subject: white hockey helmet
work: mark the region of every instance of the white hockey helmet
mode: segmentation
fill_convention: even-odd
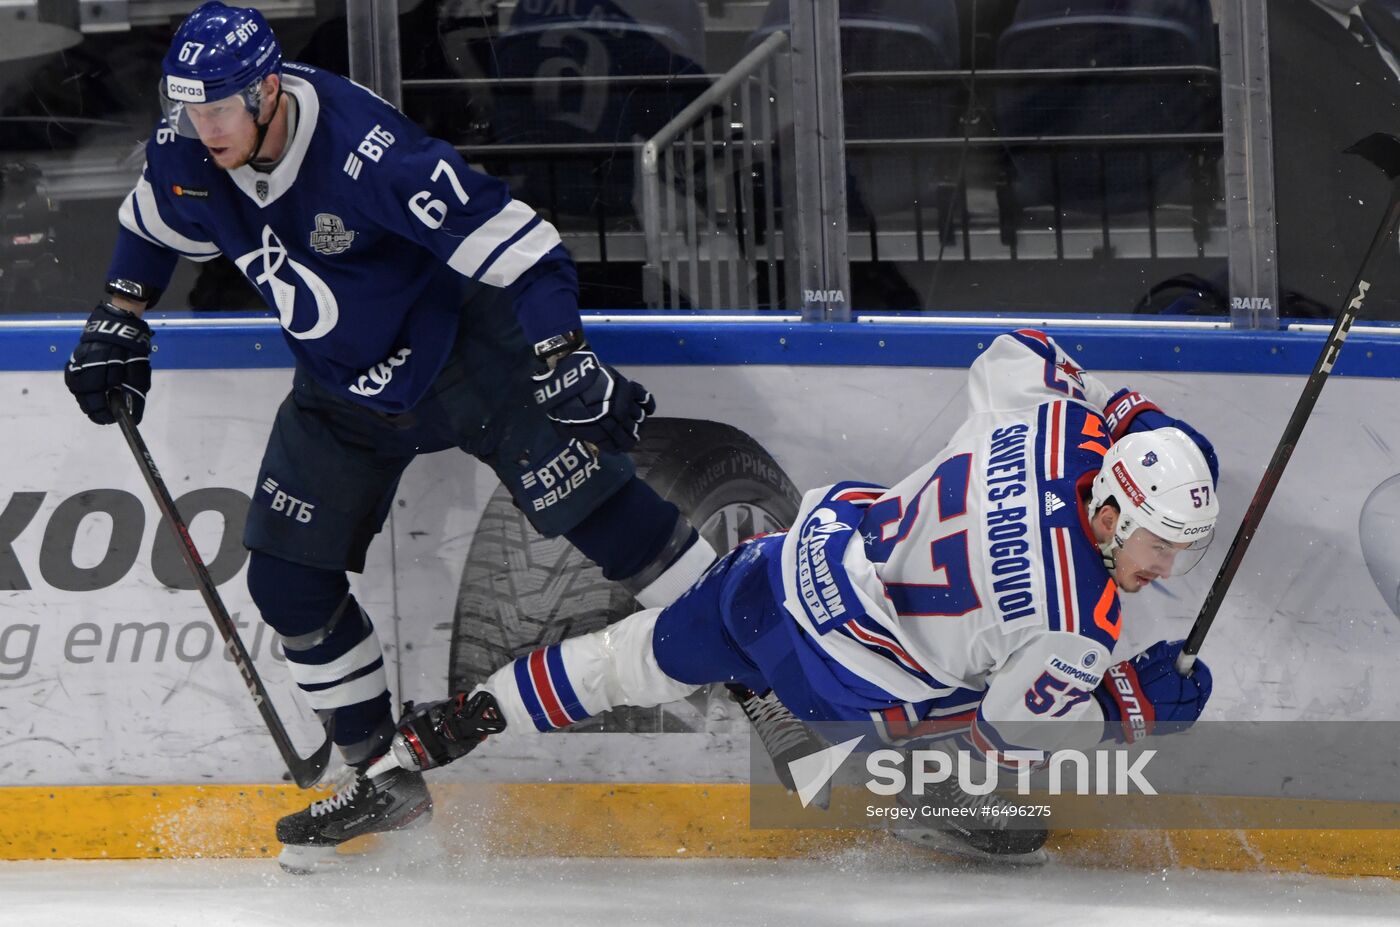
[[[1168,568],[1162,572],[1184,573],[1198,562],[1209,544],[1219,511],[1214,482],[1204,454],[1185,432],[1173,426],[1129,434],[1112,444],[1092,485],[1090,513],[1091,517],[1112,497],[1120,513],[1114,535],[1100,546],[1109,563],[1132,540],[1135,559],[1143,563],[1155,558]]]

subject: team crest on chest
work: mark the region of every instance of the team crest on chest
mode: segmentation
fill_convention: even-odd
[[[259,201],[266,201],[269,191],[269,185],[266,180],[258,179],[255,184],[255,192]]]
[[[319,253],[327,255],[339,254],[349,249],[357,234],[354,230],[347,230],[342,219],[334,214],[320,213],[315,216],[315,228],[310,234],[310,246]]]

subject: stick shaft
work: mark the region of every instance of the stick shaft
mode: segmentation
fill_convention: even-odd
[[[1350,290],[1347,302],[1337,317],[1250,503],[1186,641],[1177,663],[1178,670],[1184,674],[1189,672],[1264,515],[1350,330],[1371,288],[1368,278],[1400,221],[1400,183],[1393,187],[1389,204]]]
[[[149,450],[122,399],[114,396],[108,403],[111,410],[165,521],[176,538],[182,558],[195,578],[199,590],[235,664],[289,771],[300,786],[307,787],[319,779],[329,752],[329,741],[307,761],[300,757],[276,711],[232,620],[171,496]]]

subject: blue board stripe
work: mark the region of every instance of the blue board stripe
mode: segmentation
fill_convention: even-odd
[[[993,322],[930,325],[913,322],[864,323],[740,322],[702,313],[682,321],[646,321],[645,314],[591,323],[585,313],[590,340],[607,362],[619,365],[716,366],[737,365],[967,367],[992,339],[1013,325]],[[1305,375],[1312,370],[1326,337],[1324,332],[1273,332],[1155,328],[1059,328],[1050,323],[1043,328],[1090,369],[1176,372]],[[291,367],[293,358],[276,323],[264,315],[225,315],[217,326],[156,326],[155,369],[241,369]],[[59,371],[77,339],[81,317],[71,316],[17,326],[0,320],[0,371]],[[1352,332],[1333,374],[1341,376],[1400,378],[1400,331],[1394,335]],[[190,318],[189,312],[170,316]]]

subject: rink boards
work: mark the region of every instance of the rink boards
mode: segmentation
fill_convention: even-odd
[[[208,802],[234,810],[216,818],[260,834],[292,797],[269,739],[179,562],[119,434],[81,420],[56,373],[76,334],[76,320],[7,328],[0,354],[0,391],[10,420],[0,450],[7,496],[0,513],[0,814],[0,857],[216,852],[258,853],[259,840],[208,835],[201,848],[161,834]],[[1400,664],[1400,620],[1393,611],[1400,573],[1400,495],[1399,338],[1386,331],[1353,332],[1202,654],[1219,669],[1211,712],[1265,719],[1398,719],[1400,698],[1390,670]],[[665,417],[729,424],[755,440],[800,489],[852,477],[892,483],[935,453],[963,418],[966,366],[1003,326],[900,320],[829,326],[719,317],[702,320],[597,319],[589,326],[601,354],[655,391]],[[155,382],[144,432],[284,719],[307,750],[317,732],[293,700],[281,656],[248,600],[238,530],[274,411],[289,385],[288,353],[274,324],[256,319],[188,324],[177,319],[158,326]],[[780,855],[802,851],[806,837],[755,838],[738,812],[748,775],[747,742],[733,734],[557,735],[550,741],[517,740],[448,778],[493,783],[492,801],[539,852],[570,853],[570,839],[516,811],[537,801],[571,809],[569,834],[602,821],[623,835],[601,844],[608,852],[648,855],[671,843],[693,853]],[[1120,649],[1127,653],[1188,629],[1322,343],[1320,331],[1260,335],[1194,327],[1131,328],[1062,321],[1044,326],[1106,382],[1138,388],[1215,439],[1221,462],[1221,537],[1195,572],[1131,600]],[[409,470],[356,593],[379,627],[396,699],[440,696],[462,572],[495,476],[463,454],[423,457]],[[1252,835],[1239,859],[1287,867],[1325,865],[1375,872],[1400,843],[1372,834],[1379,850],[1337,855],[1335,837]],[[51,826],[57,818],[108,822],[95,843]],[[1211,845],[1206,831],[1172,839],[1178,855]],[[164,824],[138,810],[158,797]],[[661,843],[627,836],[632,819]]]

